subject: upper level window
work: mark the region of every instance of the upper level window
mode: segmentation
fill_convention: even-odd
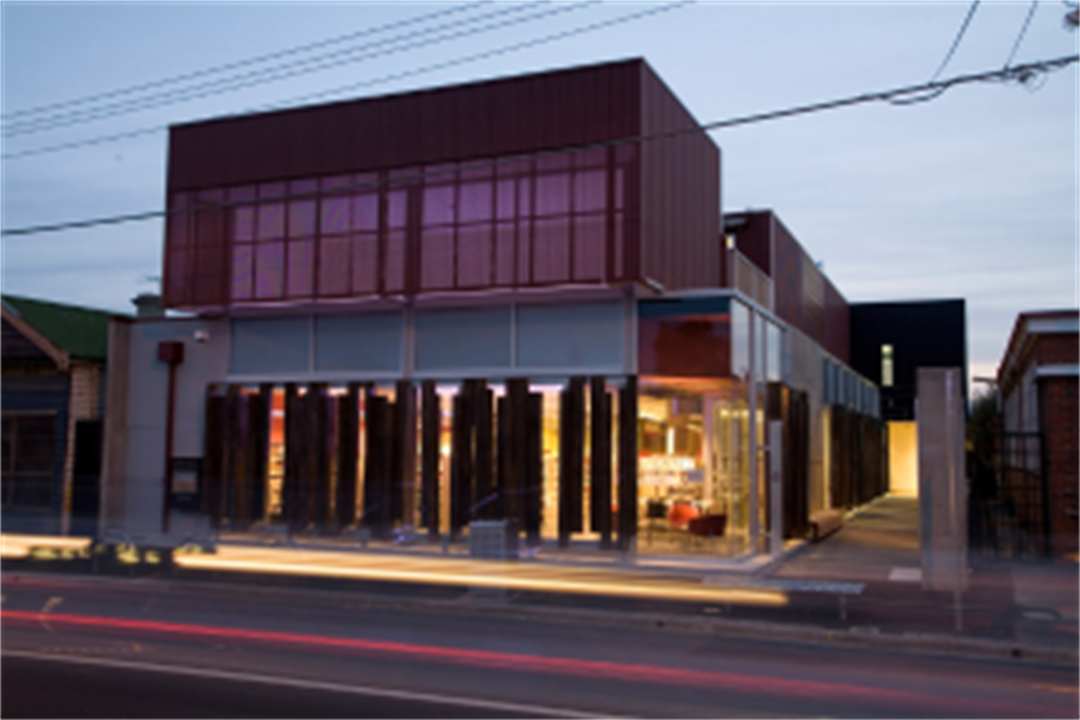
[[[222,288],[228,300],[241,302],[354,297],[377,294],[586,282],[595,283],[621,277],[627,168],[637,161],[633,150],[599,148],[517,159],[505,162],[474,160],[384,171],[297,179],[175,194],[171,199],[167,244],[167,295],[175,305],[213,294],[193,288],[196,278],[212,289]]]
[[[881,385],[884,387],[892,387],[894,382],[894,370],[893,347],[890,343],[881,345]]]

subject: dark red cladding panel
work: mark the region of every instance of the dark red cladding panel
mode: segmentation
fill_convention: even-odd
[[[778,217],[770,210],[728,214],[728,222],[736,226],[731,229],[736,238],[736,247],[755,265],[772,276],[774,294],[774,312],[781,319],[800,330],[832,354],[846,363],[849,357],[849,306],[843,296],[822,272]]]
[[[646,66],[641,75],[642,114],[641,177],[640,228],[641,275],[658,281],[668,290],[722,286],[720,248],[716,240],[720,233],[720,151],[707,134],[698,129],[698,123],[656,75]]]
[[[170,191],[412,165],[555,148],[636,135],[639,131],[637,79],[645,66],[642,60],[635,60],[405,94],[175,126],[170,131],[168,184]]]
[[[850,309],[846,300],[829,280],[825,277],[825,329],[826,333],[824,347],[832,354],[845,363],[849,363],[850,349]]]
[[[400,95],[173,127],[170,138],[169,202],[200,197],[229,188],[227,202],[252,203],[250,208],[199,210],[189,223],[170,224],[166,244],[166,303],[170,308],[219,306],[233,301],[250,302],[546,284],[635,281],[647,275],[670,289],[721,286],[719,149],[643,61],[637,60]],[[290,219],[299,205],[310,206],[320,222],[301,237],[264,234],[254,240],[249,227],[280,202],[271,185],[302,199],[284,202]],[[347,235],[347,185],[374,182],[384,207],[378,222]],[[448,184],[458,186],[459,219],[426,220],[427,189],[440,184],[419,176],[437,166],[451,169]],[[499,163],[485,180],[513,201],[476,215],[476,160],[521,155],[523,164]],[[667,139],[615,145],[594,151],[568,153],[566,148],[676,130],[689,131]],[[408,187],[404,225],[391,221],[395,176]]]
[[[746,224],[735,232],[737,249],[758,268],[768,276],[772,275],[772,262],[771,241],[773,224],[775,216],[772,212],[768,210],[742,213],[738,216],[746,220]]]

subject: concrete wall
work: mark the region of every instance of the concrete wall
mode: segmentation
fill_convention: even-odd
[[[967,503],[964,440],[964,428],[963,371],[959,368],[919,368],[917,375],[916,421],[918,426],[919,518],[920,549],[922,556],[923,584],[924,590],[943,591],[963,590],[967,583]]]
[[[184,343],[184,361],[177,366],[174,414],[173,457],[198,457],[202,455],[203,410],[207,384],[224,381],[228,369],[229,347],[228,325],[224,320],[179,319],[142,319],[134,322],[114,322],[110,329],[109,380],[102,506],[104,530],[121,530],[133,536],[153,536],[161,532],[165,466],[166,424],[169,366],[156,358],[159,342],[173,341]],[[207,341],[196,341],[197,333]]]

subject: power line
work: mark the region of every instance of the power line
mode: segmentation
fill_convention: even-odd
[[[1006,62],[1004,66],[1006,69],[1010,66],[1019,48],[1037,8],[1037,0],[1033,1]]]
[[[426,36],[462,25],[469,26],[500,16],[518,13],[547,4],[545,0],[529,3],[519,3],[482,16],[458,21],[397,36],[360,46],[253,71],[237,76],[222,78],[197,85],[90,109],[25,121],[4,129],[4,137],[10,137],[47,131],[234,91],[367,60],[463,38],[580,9],[599,1],[593,0],[572,4],[560,4],[539,13],[449,33],[432,38]],[[370,49],[369,54],[359,54]]]
[[[489,0],[482,1],[453,7],[400,21],[362,30],[275,52],[162,79],[139,84],[119,89],[52,103],[1,115],[5,120],[43,113],[60,108],[90,103],[130,94],[228,71],[344,42],[394,29],[424,22],[440,17],[474,9],[488,3]]]
[[[692,4],[695,0],[684,0],[631,13],[615,18],[555,33],[528,41],[521,42],[463,57],[392,74],[377,78],[291,98],[274,103],[258,106],[216,117],[226,117],[284,108],[316,99],[352,91],[361,88],[410,77],[490,58],[534,47],[676,9]],[[4,154],[0,158],[10,160],[92,146],[167,131],[171,125],[161,125],[76,141],[39,147],[20,152]]]
[[[932,77],[931,81],[937,80],[948,64],[953,56],[965,34],[972,18],[980,3],[980,0],[974,0],[953,42],[944,59],[939,67]]]
[[[541,155],[636,143],[664,139],[695,132],[716,130],[845,107],[870,102],[889,101],[906,96],[945,90],[956,86],[980,82],[1020,79],[1061,69],[1080,60],[1080,56],[1072,55],[1044,61],[1039,61],[987,72],[959,76],[946,80],[882,91],[861,94],[856,96],[711,122],[665,132],[565,147],[533,155]],[[158,218],[189,211],[158,210],[119,216],[3,230],[0,234],[7,237],[23,236]],[[250,203],[245,201],[218,205],[224,207]],[[367,188],[377,186],[378,181],[362,185]],[[517,158],[503,160],[509,162]],[[395,182],[403,179],[395,177]]]

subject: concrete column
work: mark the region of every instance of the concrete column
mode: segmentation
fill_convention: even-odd
[[[917,372],[917,393],[916,420],[918,427],[919,511],[919,531],[924,590],[961,592],[967,586],[967,501],[964,453],[964,409],[962,393],[962,370],[958,368],[919,368]]]

